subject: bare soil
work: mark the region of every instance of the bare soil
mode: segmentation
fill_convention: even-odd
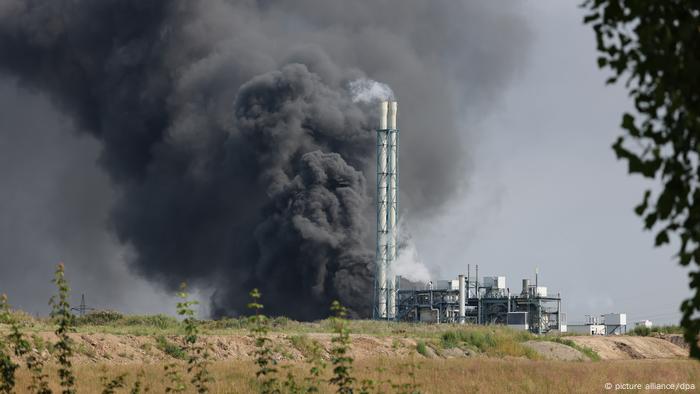
[[[583,354],[579,351],[566,345],[559,343],[547,341],[528,341],[524,343],[524,345],[536,351],[543,358],[547,360],[576,361],[590,361],[588,357]]]
[[[83,334],[78,333],[70,335],[74,342],[75,355],[74,361],[78,363],[108,363],[113,364],[156,363],[173,359],[173,356],[166,353],[158,345],[157,338],[153,336],[120,335],[100,333]],[[416,354],[416,341],[409,338],[395,338],[356,334],[351,334],[352,342],[350,356],[357,360],[379,357],[402,357]],[[199,338],[209,345],[211,359],[215,361],[250,360],[255,359],[255,338],[247,335],[207,335]],[[278,358],[292,361],[305,359],[311,351],[310,347],[297,345],[293,340],[294,335],[271,333],[268,335]],[[315,333],[302,335],[305,343],[316,342],[320,348],[322,357],[329,358],[333,334]],[[40,333],[36,334],[45,341],[56,341],[54,333]],[[181,345],[181,336],[165,336],[166,340],[175,345]],[[44,351],[48,357],[49,350]]]
[[[660,359],[683,358],[688,357],[688,350],[669,341],[663,339],[651,337],[631,336],[579,336],[577,337],[566,337],[572,340],[578,345],[588,347],[597,352],[602,359],[607,360],[636,359]]]
[[[75,342],[75,361],[79,363],[108,363],[112,364],[157,363],[174,359],[173,355],[165,352],[155,336],[120,335],[103,333],[77,333],[70,335]],[[578,345],[588,347],[596,351],[603,360],[687,358],[688,350],[668,340],[651,337],[619,336],[604,337],[596,336],[582,336],[578,337],[567,337]],[[352,343],[350,354],[356,361],[375,358],[398,358],[416,356],[416,339],[362,334],[352,334]],[[333,335],[325,333],[293,334],[269,333],[269,337],[276,354],[280,360],[302,360],[310,356],[312,343],[318,343],[323,358],[329,358]],[[239,334],[232,335],[208,335],[200,337],[209,345],[212,361],[252,360],[255,356],[255,340],[251,336]],[[529,341],[524,344],[535,350],[545,359],[567,361],[588,359],[577,350],[562,344],[546,341]],[[457,349],[442,349],[435,351],[431,348],[427,358],[461,358],[474,356],[473,352]],[[38,333],[39,337],[48,342],[56,339],[53,333]],[[181,337],[172,335],[164,337],[174,345],[180,345]],[[49,349],[43,350],[48,357]]]

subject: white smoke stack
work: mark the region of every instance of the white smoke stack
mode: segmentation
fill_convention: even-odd
[[[381,319],[394,319],[396,315],[396,293],[395,274],[393,266],[397,258],[398,234],[398,131],[396,127],[397,123],[397,102],[381,101],[380,106],[380,115],[379,128],[377,132],[377,240],[376,263],[376,307],[374,317]]]
[[[388,225],[387,223],[389,240],[388,241],[388,279],[387,288],[389,289],[388,300],[388,319],[395,319],[396,311],[395,299],[396,300],[394,266],[397,256],[398,232],[398,143],[397,116],[397,101],[391,101],[388,105],[388,202]]]
[[[386,132],[388,119],[388,102],[384,101],[380,103],[380,117],[379,128],[377,132],[377,239],[376,262],[376,300],[377,304],[375,317],[382,319],[387,318],[387,301],[388,291],[387,286],[388,244],[388,217],[387,213],[388,201],[388,180],[387,176],[388,140],[388,136]]]

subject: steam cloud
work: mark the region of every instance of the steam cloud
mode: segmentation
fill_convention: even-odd
[[[267,312],[305,320],[325,316],[331,300],[338,298],[358,316],[370,314],[374,245],[373,185],[376,118],[371,101],[394,96],[389,86],[372,80],[386,81],[394,87],[403,107],[412,109],[402,113],[402,159],[402,201],[418,219],[443,205],[457,189],[463,154],[457,120],[464,107],[474,108],[496,98],[512,72],[512,59],[522,56],[526,30],[518,16],[482,2],[415,0],[360,1],[348,4],[323,0],[213,0],[209,1],[121,0],[0,0],[0,71],[18,78],[22,85],[48,94],[55,106],[73,119],[76,128],[95,137],[103,147],[98,164],[107,172],[117,191],[109,225],[121,243],[133,248],[132,270],[172,289],[184,279],[195,286],[215,288],[211,306],[214,315],[243,314],[248,291],[256,286],[262,291]],[[492,37],[488,45],[471,37]]]

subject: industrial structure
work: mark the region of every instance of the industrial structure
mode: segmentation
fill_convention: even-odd
[[[569,327],[569,331],[575,333],[587,335],[618,335],[626,333],[627,317],[625,313],[610,313],[599,316],[587,315],[586,314],[584,323],[571,324]]]
[[[474,278],[468,265],[466,275],[459,275],[458,280],[430,282],[426,284],[412,283],[395,276],[393,269],[397,254],[399,198],[399,131],[397,125],[397,101],[381,101],[379,108],[379,124],[377,136],[376,265],[373,305],[373,315],[374,319],[440,323],[502,324],[542,334],[552,330],[566,331],[565,315],[561,311],[561,297],[547,296],[547,288],[539,286],[536,272],[534,285],[524,278],[521,293],[513,294],[507,287],[503,276],[485,277],[479,282],[478,265]]]
[[[377,132],[377,201],[376,268],[374,306],[373,316],[378,319],[395,319],[396,303],[395,277],[393,271],[393,264],[397,257],[398,196],[398,155],[399,133],[397,126],[397,101],[382,101],[380,105],[380,115],[379,128]]]
[[[394,269],[397,253],[399,201],[399,131],[397,124],[398,104],[394,101],[382,101],[379,106],[379,127],[377,131],[377,240],[373,309],[374,319],[439,323],[505,324],[515,328],[541,333],[553,330],[566,331],[565,315],[561,312],[561,298],[547,296],[547,287],[540,287],[535,273],[535,284],[531,285],[529,279],[524,279],[521,293],[513,294],[506,286],[504,276],[485,277],[479,282],[479,266],[473,278],[467,265],[467,275],[459,275],[458,280],[430,282],[426,284],[412,283],[395,276]]]
[[[513,293],[506,285],[506,278],[502,276],[487,276],[479,279],[477,265],[474,277],[468,265],[466,275],[459,275],[457,280],[430,282],[423,287],[398,278],[399,287],[396,292],[397,302],[396,320],[404,321],[438,323],[501,324],[514,328],[542,334],[552,331],[566,332],[566,316],[561,311],[561,295],[548,296],[546,287],[539,286],[537,273],[535,279],[535,284],[531,284],[530,279],[522,279],[522,291]]]

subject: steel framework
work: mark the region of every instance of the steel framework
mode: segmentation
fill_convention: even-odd
[[[380,124],[377,130],[377,201],[376,212],[377,216],[375,289],[373,315],[374,319],[394,319],[396,315],[396,301],[395,278],[393,270],[393,264],[397,256],[399,195],[398,190],[398,159],[399,131],[397,127],[397,102],[383,101],[380,105]]]

